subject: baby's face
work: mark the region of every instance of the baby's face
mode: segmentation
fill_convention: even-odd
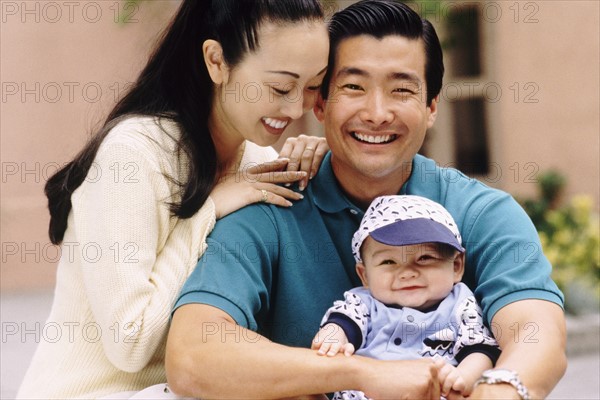
[[[456,252],[449,254],[441,246],[431,243],[402,246],[390,246],[377,242],[369,236],[363,244],[362,249],[363,264],[357,264],[357,271],[364,285],[369,288],[374,297],[385,304],[414,308],[420,310],[424,310],[437,304],[449,294],[454,284],[461,280],[464,268],[464,258],[463,254]]]

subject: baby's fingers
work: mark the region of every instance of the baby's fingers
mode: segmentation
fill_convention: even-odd
[[[320,346],[318,352],[316,352],[320,355],[327,355],[330,350],[332,346],[332,343],[330,342],[323,342]]]
[[[342,344],[338,342],[333,342],[335,343],[332,343],[329,349],[326,354],[331,357],[332,356],[334,356],[338,354],[342,348]]]
[[[354,345],[351,343],[346,343],[343,347],[343,351],[345,356],[351,356],[355,351]]]
[[[315,336],[312,341],[311,344],[311,349],[313,350],[317,350],[322,346],[324,338],[324,336],[320,330]]]
[[[456,391],[466,396],[470,395],[470,391],[467,391],[467,386],[464,380],[460,375],[456,380],[452,386],[452,390]]]
[[[442,382],[443,382],[441,392],[443,396],[448,396],[452,389],[456,390],[456,386],[462,388],[462,389],[456,391],[461,392],[465,387],[464,381],[458,372],[456,368],[449,366],[451,369],[449,373]]]

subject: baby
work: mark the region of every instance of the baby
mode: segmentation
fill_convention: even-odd
[[[461,281],[464,271],[465,253],[457,226],[450,214],[439,204],[418,196],[385,196],[374,199],[352,239],[352,248],[356,263],[356,270],[364,286],[345,292],[345,300],[336,301],[326,313],[312,345],[320,355],[334,356],[341,352],[348,356],[354,354],[386,360],[416,359],[422,357],[434,357],[439,373],[442,395],[447,396],[452,390],[467,397],[483,371],[492,367],[500,353],[497,343],[483,323],[482,314],[472,292]],[[365,399],[363,392],[343,391],[335,394],[334,399]]]

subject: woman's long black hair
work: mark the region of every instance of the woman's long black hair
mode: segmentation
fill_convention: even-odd
[[[67,218],[72,207],[71,195],[84,181],[104,138],[117,123],[130,116],[143,115],[171,119],[177,123],[181,132],[177,145],[189,159],[188,181],[181,183],[181,202],[170,205],[172,214],[180,218],[189,218],[195,214],[206,200],[214,185],[217,172],[217,155],[207,124],[213,97],[213,83],[210,78],[203,59],[202,44],[206,39],[214,39],[222,44],[224,61],[232,68],[240,62],[246,52],[256,50],[259,45],[258,30],[262,22],[292,22],[324,19],[324,14],[319,0],[185,0],[132,88],[116,105],[109,114],[103,126],[77,156],[49,179],[45,187],[50,215],[49,236],[53,244],[61,244],[67,227]]]

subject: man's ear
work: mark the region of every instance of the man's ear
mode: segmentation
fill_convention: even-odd
[[[366,272],[366,268],[363,263],[357,263],[356,266],[356,271],[364,287],[368,287],[368,281]]]
[[[219,85],[227,81],[229,73],[229,69],[223,57],[222,45],[217,41],[210,39],[204,42],[202,47],[204,60],[209,74],[214,84]]]
[[[325,118],[324,116],[325,112],[325,104],[326,100],[323,99],[321,94],[319,93],[313,109],[315,116],[319,122],[323,123]]]
[[[436,120],[437,116],[439,99],[439,95],[432,99],[431,103],[428,107],[427,105],[429,116],[428,114],[427,129],[431,128]]]
[[[464,253],[457,252],[457,254],[454,259],[453,264],[454,262],[454,283],[456,283],[460,282],[462,278],[464,273],[465,261],[465,253],[463,252]]]

